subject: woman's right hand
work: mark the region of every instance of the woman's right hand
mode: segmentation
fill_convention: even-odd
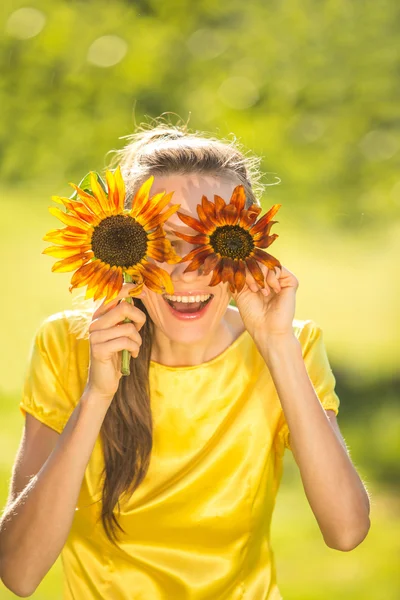
[[[139,332],[146,320],[145,313],[132,304],[122,300],[129,296],[129,291],[136,286],[130,282],[124,285],[116,298],[107,304],[102,303],[93,314],[91,323],[89,327],[90,355],[89,372],[85,390],[92,392],[96,396],[104,399],[111,404],[113,397],[117,390],[121,376],[122,350],[128,350],[135,359],[138,355],[142,341]],[[129,318],[133,323],[123,323],[125,318]],[[146,292],[142,292],[137,297],[143,297]]]

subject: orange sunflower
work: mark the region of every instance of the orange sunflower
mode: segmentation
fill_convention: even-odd
[[[221,282],[228,282],[231,292],[240,292],[244,287],[246,276],[246,266],[260,287],[265,288],[264,275],[258,263],[262,263],[272,270],[276,266],[281,268],[281,263],[274,257],[261,249],[266,248],[277,238],[278,234],[269,235],[271,227],[277,221],[271,220],[282,204],[274,204],[267,213],[257,220],[262,208],[256,204],[252,204],[249,208],[245,209],[246,196],[243,185],[239,185],[234,188],[229,205],[219,196],[214,194],[214,204],[203,195],[201,203],[197,205],[198,220],[188,215],[177,212],[179,218],[193,229],[197,231],[198,235],[191,236],[175,231],[175,236],[198,246],[182,258],[182,262],[192,261],[184,272],[194,271],[203,263],[203,274],[208,275],[213,269],[213,274],[209,286],[214,286]]]
[[[162,225],[180,207],[179,203],[170,207],[164,212],[160,212],[170,203],[173,192],[168,193],[162,192],[149,198],[149,193],[154,179],[153,175],[145,181],[135,195],[130,210],[124,210],[125,194],[125,186],[119,166],[114,172],[106,171],[107,192],[100,176],[94,173],[89,174],[90,191],[71,184],[76,193],[75,199],[52,196],[53,201],[64,205],[68,212],[50,206],[49,211],[67,226],[62,229],[50,230],[42,240],[56,244],[45,249],[42,253],[61,259],[52,266],[52,272],[66,272],[76,270],[71,279],[70,290],[87,284],[86,299],[93,297],[94,301],[105,296],[107,303],[117,296],[121,289],[124,281],[135,281],[138,285],[135,291],[138,295],[144,284],[150,289],[159,293],[173,293],[173,285],[168,273],[147,259],[151,258],[159,262],[176,263],[181,261],[165,236]]]

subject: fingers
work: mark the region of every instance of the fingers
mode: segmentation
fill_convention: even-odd
[[[92,333],[97,330],[111,328],[123,322],[125,318],[130,319],[134,324],[138,332],[142,328],[146,320],[145,314],[133,304],[123,301],[121,303],[113,307],[103,314],[95,318],[93,317],[92,321],[89,327],[89,333]]]
[[[123,350],[128,350],[135,359],[138,355],[140,350],[140,345],[135,342],[131,338],[123,336],[108,341],[102,344],[92,344],[91,348],[92,356],[95,359],[102,362],[102,361],[107,360],[115,353]]]
[[[246,271],[246,283],[250,289],[251,291],[255,292],[259,291],[260,287],[259,286],[255,280],[253,276],[247,268]]]
[[[116,306],[125,298],[132,297],[129,292],[133,292],[138,286],[132,283],[125,283],[122,287],[119,294],[111,301],[105,304],[105,298],[101,305],[94,311],[93,316],[93,320],[101,316],[109,311]],[[143,290],[141,293],[134,297],[141,298],[146,295]]]
[[[124,323],[105,329],[93,330],[90,335],[92,344],[98,344],[106,342],[112,339],[124,336],[131,339],[133,341],[140,347],[142,343],[142,339],[134,323]]]
[[[272,289],[277,293],[279,293],[281,289],[279,278],[281,274],[281,270],[279,267],[275,267],[274,270],[269,269],[265,265],[258,263],[264,277],[265,288],[262,288],[256,281],[251,273],[246,269],[246,282],[251,291],[256,292],[261,291],[263,295],[268,296]]]
[[[275,266],[274,270],[272,270],[268,269],[266,280],[268,284],[275,292],[275,293],[279,293],[281,290],[281,286],[277,275],[277,271],[280,272],[279,268]]]

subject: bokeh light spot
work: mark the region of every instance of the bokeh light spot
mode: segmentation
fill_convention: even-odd
[[[259,93],[258,89],[252,81],[245,77],[238,76],[236,77],[231,77],[223,81],[218,91],[219,96],[224,104],[232,108],[242,110],[252,106],[259,100]]]
[[[399,142],[397,138],[390,133],[385,131],[373,130],[366,134],[362,139],[360,143],[360,147],[365,157],[370,161],[382,161],[390,159],[399,149]]]
[[[127,52],[128,46],[125,40],[118,36],[112,35],[108,35],[97,38],[89,48],[87,56],[87,61],[97,66],[106,68],[111,67],[119,63],[125,56]]]
[[[206,28],[202,28],[195,31],[187,40],[187,45],[191,53],[198,59],[207,60],[215,58],[224,52],[227,47],[227,42],[222,38],[221,33]]]
[[[6,32],[11,36],[18,39],[27,39],[32,38],[39,34],[45,25],[46,17],[43,12],[31,7],[24,7],[13,12],[9,17],[6,23]]]

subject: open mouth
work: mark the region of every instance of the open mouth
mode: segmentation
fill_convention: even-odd
[[[197,294],[199,295],[191,294],[186,296],[163,294],[163,297],[166,302],[174,311],[183,315],[195,315],[201,313],[208,304],[210,303],[214,296],[213,294]]]

